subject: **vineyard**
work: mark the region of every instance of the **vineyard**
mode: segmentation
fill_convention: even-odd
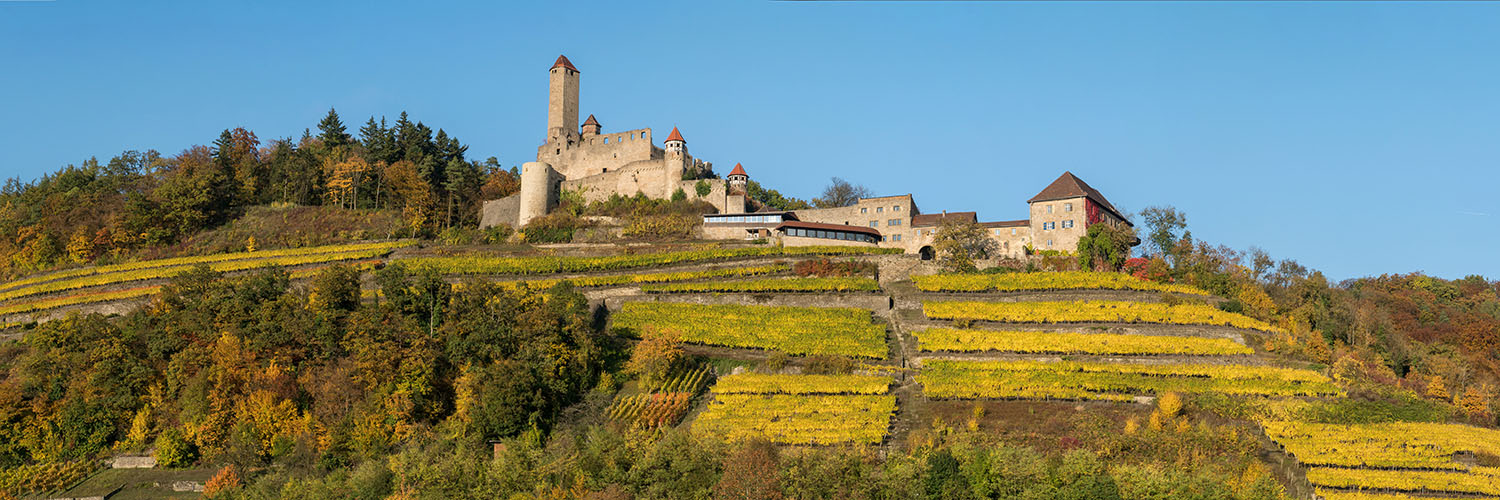
[[[161,265],[158,260],[69,271],[7,283],[0,295],[0,302],[35,295],[71,291],[86,288],[138,281],[169,278],[189,270],[198,265],[206,265],[217,272],[235,272],[269,266],[293,266],[340,261],[367,259],[384,255],[399,247],[410,245],[409,241],[350,245],[339,245],[267,252],[278,254],[267,256],[254,252],[222,254],[199,257],[186,257],[163,260],[177,262],[173,264]]]
[[[1237,355],[1252,354],[1253,350],[1230,339],[1145,335],[1058,333],[1027,331],[1004,331],[938,328],[916,332],[920,348],[925,351],[975,352],[988,351],[1031,353],[1113,355]]]
[[[1204,325],[1219,325],[1272,332],[1284,332],[1280,328],[1244,315],[1222,311],[1214,307],[1200,304],[1174,304],[1115,301],[1070,301],[1001,303],[948,301],[923,301],[923,312],[930,319],[979,320],[1016,323],[1105,322]]]
[[[865,309],[730,305],[705,305],[666,303],[626,302],[613,319],[614,326],[633,330],[638,333],[650,326],[677,331],[684,342],[719,346],[776,350],[796,355],[832,354],[882,359],[887,353],[884,325],[872,323],[872,313]]]
[[[1318,488],[1316,490],[1317,494],[1325,500],[1459,500],[1459,497],[1435,496],[1414,496],[1396,493],[1374,493],[1358,491],[1348,491]]]
[[[632,426],[646,428],[656,428],[674,425],[687,413],[691,406],[692,392],[658,392],[619,397],[605,413],[610,420]]]
[[[1050,290],[1123,290],[1171,292],[1200,295],[1211,295],[1204,291],[1190,286],[1154,282],[1119,273],[1061,271],[996,274],[948,274],[913,276],[913,281],[919,290],[929,292],[1045,291]]]
[[[69,306],[132,299],[153,295],[161,290],[160,284],[119,290],[74,294],[51,298],[0,305],[0,316],[36,312]],[[307,269],[301,269],[288,274],[291,279],[308,278],[324,270],[326,266]],[[363,272],[374,268],[374,262],[360,262],[352,265],[355,269]]]
[[[412,265],[430,267],[446,274],[548,274],[574,272],[594,272],[746,258],[812,255],[862,255],[899,253],[900,249],[887,249],[864,247],[813,246],[804,247],[765,247],[699,250],[643,254],[633,254],[591,257],[559,257],[555,256],[525,257],[458,256],[446,257],[423,257],[406,260]]]
[[[1453,454],[1461,451],[1500,456],[1500,430],[1488,429],[1456,424],[1402,422],[1350,425],[1271,421],[1262,423],[1267,434],[1305,465],[1357,467],[1449,469],[1463,469],[1462,465],[1452,461]]]
[[[649,293],[715,293],[746,292],[750,293],[787,292],[877,292],[880,288],[875,279],[861,277],[808,277],[802,278],[768,279],[731,282],[687,283],[648,285],[642,287],[642,291]]]
[[[1465,493],[1491,495],[1500,495],[1500,467],[1473,467],[1465,471],[1441,470],[1405,470],[1359,469],[1324,467],[1308,467],[1307,474],[1308,482],[1319,487],[1354,489],[1389,490],[1412,492]]]
[[[882,376],[840,375],[825,376],[740,374],[725,377],[714,387],[715,399],[694,423],[694,431],[723,436],[732,440],[762,437],[778,443],[800,445],[827,445],[848,443],[875,444],[883,441],[896,406],[895,396],[886,394],[892,379]]]
[[[784,375],[751,373],[750,372],[722,377],[714,387],[714,391],[719,394],[792,394],[796,395],[813,394],[883,394],[889,391],[892,380],[890,376],[870,375]]]
[[[1340,390],[1326,377],[1312,371],[1258,366],[1195,364],[1150,364],[1071,362],[928,360],[917,378],[927,396],[935,398],[975,399],[1123,399],[1131,395],[1148,395],[1172,392],[1276,396],[1315,396],[1339,394]]]
[[[99,462],[88,460],[82,461],[42,463],[5,468],[0,468],[0,493],[18,497],[29,493],[59,490],[81,481],[100,468]]]
[[[713,278],[738,277],[770,275],[787,272],[791,267],[783,264],[776,265],[714,269],[701,271],[688,271],[667,273],[629,274],[605,276],[586,276],[555,279],[514,281],[505,283],[518,286],[525,286],[535,289],[544,289],[565,281],[577,287],[600,287],[655,283],[662,283]]]

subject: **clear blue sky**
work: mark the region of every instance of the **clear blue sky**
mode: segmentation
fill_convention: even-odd
[[[582,108],[610,130],[681,127],[693,154],[714,163],[722,173],[741,161],[755,180],[798,197],[812,197],[834,175],[864,184],[881,194],[914,193],[922,211],[977,210],[988,221],[1026,217],[1026,199],[1069,169],[1128,211],[1168,203],[1186,212],[1195,237],[1242,249],[1254,245],[1341,278],[1415,271],[1446,277],[1480,274],[1500,278],[1500,200],[1500,3],[1208,2],[1119,3],[921,2],[352,2],[343,5],[295,2],[0,2],[0,175],[31,178],[92,156],[107,158],[126,149],[156,149],[168,155],[213,140],[222,129],[244,125],[265,139],[298,136],[334,105],[352,130],[373,114],[394,117],[402,111],[462,139],[475,159],[495,156],[510,166],[532,159],[545,129],[546,68],[563,52],[582,70]]]

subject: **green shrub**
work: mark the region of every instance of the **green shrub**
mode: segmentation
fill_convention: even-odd
[[[534,219],[527,224],[522,230],[526,243],[564,243],[572,241],[575,231],[583,225],[582,221],[569,212],[559,211],[548,215]]]
[[[158,465],[164,467],[185,467],[194,463],[197,459],[197,447],[185,438],[180,430],[173,428],[165,431],[157,439],[154,455]]]
[[[710,194],[712,190],[711,185],[707,181],[703,180],[699,180],[695,185],[695,190],[699,198],[705,197]]]

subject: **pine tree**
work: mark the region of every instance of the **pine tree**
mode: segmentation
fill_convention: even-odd
[[[330,108],[329,114],[317,125],[321,132],[319,137],[327,147],[348,146],[352,139],[347,132],[334,108]]]

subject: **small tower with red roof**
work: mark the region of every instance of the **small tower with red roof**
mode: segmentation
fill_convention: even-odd
[[[729,194],[745,194],[748,180],[748,176],[743,168],[741,164],[737,163],[733,169],[726,177],[728,190]]]
[[[582,133],[585,137],[593,135],[598,135],[601,131],[601,125],[591,113],[582,125]]]
[[[665,164],[666,169],[664,175],[664,193],[669,196],[680,188],[687,161],[687,151],[683,137],[675,125],[667,138],[663,143]]]

